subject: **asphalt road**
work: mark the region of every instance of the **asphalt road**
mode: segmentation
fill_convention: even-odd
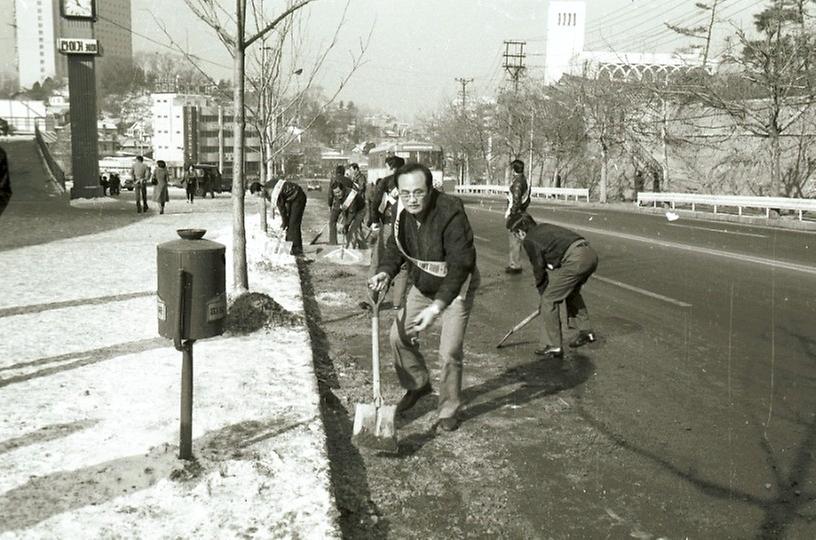
[[[756,530],[770,532],[803,525],[808,520],[800,516],[804,507],[811,506],[814,493],[812,451],[816,436],[814,373],[816,344],[816,234],[689,220],[670,222],[661,216],[622,212],[536,205],[530,213],[537,219],[571,227],[589,239],[601,258],[597,276],[586,286],[588,303],[602,342],[587,353],[597,370],[579,391],[586,422],[658,468],[639,479],[647,487],[659,472],[695,488],[686,496],[690,502],[699,502],[698,497],[717,499],[734,518],[752,516],[760,508],[764,516]],[[506,234],[502,229],[501,208],[488,202],[467,205],[476,235],[481,265],[492,270],[505,259]],[[496,295],[487,295],[493,308],[480,312],[501,328],[508,320],[496,314],[515,311],[517,320],[535,308],[535,296],[530,289],[530,272],[500,282],[506,308],[495,310]],[[509,354],[529,354],[531,345],[518,348]],[[531,328],[526,334],[531,340],[536,334]],[[653,492],[651,500],[665,498]],[[634,478],[646,471],[631,471]]]
[[[382,517],[374,529],[382,537],[416,534],[434,538],[491,535],[514,538],[665,537],[816,537],[816,473],[813,462],[816,431],[814,380],[816,357],[816,234],[684,219],[671,223],[661,216],[567,206],[533,205],[532,216],[572,228],[587,238],[601,257],[598,272],[585,288],[585,296],[600,342],[570,353],[561,365],[534,359],[538,331],[534,322],[497,351],[494,344],[517,322],[536,308],[537,298],[528,263],[520,276],[505,276],[507,241],[500,201],[469,200],[466,208],[475,233],[483,283],[467,331],[464,387],[468,401],[460,429],[452,434],[431,435],[426,431],[434,404],[425,404],[400,427],[402,463],[362,454],[372,499]],[[341,311],[324,307],[327,332],[340,366],[365,372],[368,342],[359,321],[338,329]],[[352,277],[321,270],[314,264],[320,291],[346,287],[362,298],[363,268]],[[335,392],[348,401],[366,401],[367,383],[360,374],[341,381]],[[323,193],[306,208],[313,231],[325,220]],[[400,396],[389,371],[384,377],[390,400]],[[409,497],[422,484],[430,498]],[[431,350],[435,343],[433,334],[426,338]]]

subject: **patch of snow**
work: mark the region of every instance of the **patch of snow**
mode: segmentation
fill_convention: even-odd
[[[193,463],[178,460],[181,353],[157,333],[155,287],[156,243],[176,239],[175,228],[208,228],[207,238],[227,245],[227,285],[232,284],[231,233],[228,214],[208,213],[151,216],[125,228],[2,252],[0,262],[9,279],[7,292],[0,300],[0,309],[21,309],[21,313],[3,317],[4,339],[0,346],[0,500],[0,538],[179,537],[339,538],[334,501],[330,489],[328,461],[308,333],[304,327],[276,328],[239,336],[222,336],[194,343]],[[266,256],[266,241],[254,216],[247,219],[250,290],[267,293],[288,310],[303,313],[298,273],[289,255]],[[32,264],[49,271],[31,273]],[[114,275],[119,279],[95,279],[100,275]]]

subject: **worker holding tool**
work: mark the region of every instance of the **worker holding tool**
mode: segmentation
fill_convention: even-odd
[[[337,223],[340,216],[345,214],[345,208],[343,205],[353,187],[353,183],[349,178],[345,176],[345,167],[339,164],[335,169],[334,175],[330,182],[328,193],[329,221],[329,245],[337,245]]]
[[[393,218],[397,211],[398,191],[394,173],[405,164],[404,159],[398,156],[388,156],[385,162],[391,174],[377,180],[372,194],[370,194],[367,226],[372,230],[372,246],[370,271],[372,275],[376,274],[378,266],[393,231]],[[401,305],[407,286],[407,277],[405,271],[398,274],[391,284],[392,305],[394,309],[398,309]],[[366,308],[367,303],[363,302],[360,307]]]
[[[303,216],[307,200],[306,194],[300,186],[293,182],[282,179],[272,179],[263,187],[260,182],[253,182],[249,189],[250,193],[259,196],[263,195],[267,200],[276,205],[281,217],[282,229],[286,231],[285,241],[292,241],[291,255],[298,256],[303,256],[302,233],[301,229]]]
[[[400,168],[396,173],[399,200],[394,223],[394,229],[379,264],[378,272],[369,279],[369,288],[383,292],[405,262],[408,268],[413,284],[391,328],[390,341],[399,383],[407,390],[397,406],[397,411],[403,413],[415,405],[419,399],[431,392],[428,367],[419,347],[418,336],[440,317],[442,326],[438,351],[442,367],[436,425],[449,432],[459,426],[457,414],[462,404],[463,341],[479,280],[472,230],[460,199],[434,190],[431,171],[422,164],[412,163]]]
[[[581,295],[581,288],[597,268],[598,258],[588,241],[573,231],[547,223],[537,224],[529,214],[521,213],[507,225],[521,242],[533,266],[536,287],[541,296],[539,312],[541,319],[540,347],[534,353],[544,359],[563,358],[560,305],[565,300],[569,327],[577,326],[579,330],[576,338],[569,344],[573,349],[595,341],[596,337],[591,328],[588,311]]]

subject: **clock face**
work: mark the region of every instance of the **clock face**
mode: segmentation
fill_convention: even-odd
[[[66,17],[86,18],[91,19],[94,15],[94,0],[62,0],[63,14]]]

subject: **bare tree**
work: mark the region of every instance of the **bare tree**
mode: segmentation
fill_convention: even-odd
[[[805,30],[804,21],[806,11],[805,0],[773,0],[767,8],[755,16],[755,28],[760,36],[753,38],[740,29],[736,31],[737,43],[741,50],[725,56],[726,67],[735,67],[736,73],[711,79],[694,93],[705,104],[727,113],[739,128],[761,139],[767,140],[770,166],[770,180],[769,193],[775,196],[787,195],[782,176],[782,138],[814,105],[814,94],[812,59],[814,54],[813,37]],[[734,95],[734,85],[730,84],[737,76],[748,83],[737,87],[743,90],[742,95]]]

